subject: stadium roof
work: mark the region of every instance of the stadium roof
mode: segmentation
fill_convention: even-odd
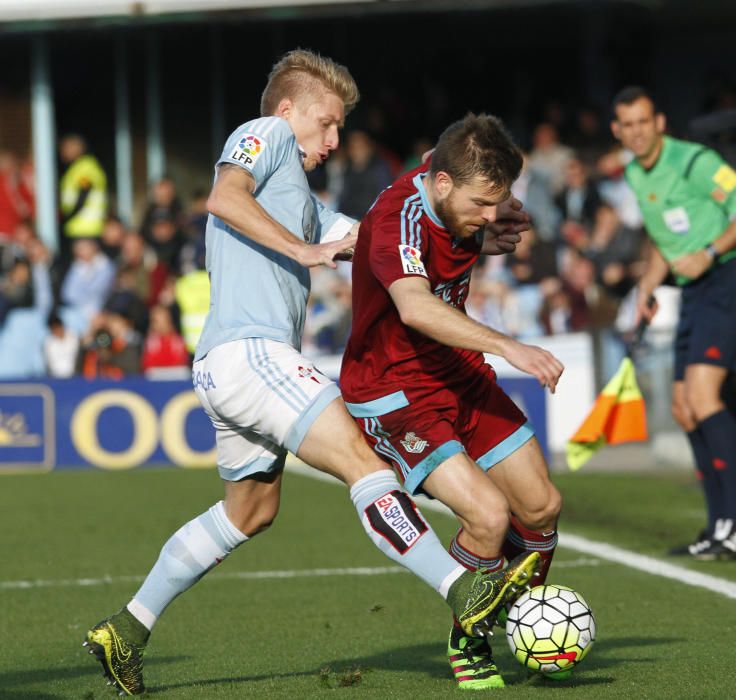
[[[328,14],[337,15],[370,12],[394,12],[446,10],[482,10],[556,4],[582,4],[584,0],[274,0],[0,0],[0,32],[45,31],[83,24],[121,24],[176,21],[195,21],[228,13],[251,15],[255,18],[274,19],[285,19]],[[623,3],[654,6],[662,4],[663,0],[617,0]],[[616,0],[587,0],[588,3],[610,4]]]

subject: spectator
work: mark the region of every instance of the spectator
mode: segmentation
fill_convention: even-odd
[[[575,128],[569,135],[566,141],[575,151],[586,166],[592,164],[606,151],[610,143],[609,135],[602,125],[599,111],[592,106],[584,106],[577,111],[575,117]]]
[[[33,307],[34,301],[34,294],[31,267],[28,261],[24,258],[20,258],[15,261],[7,275],[0,278],[0,326],[2,326],[8,314],[12,309]]]
[[[523,202],[526,209],[535,223],[535,227],[539,238],[544,241],[552,241],[557,238],[561,218],[559,210],[555,205],[545,175],[531,168],[529,158],[525,154],[523,167],[521,175],[512,186],[512,194]]]
[[[146,331],[148,324],[148,311],[144,300],[138,295],[136,287],[136,276],[135,271],[127,268],[120,268],[117,272],[114,284],[110,294],[107,299],[104,306],[105,311],[116,313],[126,317],[131,321],[135,330],[142,334]]]
[[[159,210],[152,215],[150,222],[150,233],[147,241],[155,253],[160,267],[165,268],[164,272],[158,272],[164,276],[169,273],[177,274],[179,270],[180,255],[185,242],[183,234],[179,228],[175,218],[163,210]]]
[[[23,222],[32,219],[34,206],[33,193],[22,173],[16,157],[9,151],[0,151],[0,243],[8,243],[13,241],[16,228]]]
[[[559,209],[563,222],[570,221],[578,222],[588,229],[591,229],[595,222],[598,210],[601,205],[601,199],[596,186],[590,179],[587,166],[578,157],[570,157],[566,163],[564,169],[564,187],[560,194],[555,198],[555,203]]]
[[[206,250],[206,224],[209,213],[207,209],[207,193],[203,191],[198,191],[193,194],[193,199],[188,208],[185,222],[182,228],[185,242],[182,248],[178,264],[178,268],[181,273],[197,268],[204,268],[204,258]]]
[[[148,306],[152,305],[161,288],[154,288],[152,275],[157,263],[155,254],[146,244],[142,236],[134,231],[130,231],[125,234],[121,249],[120,265],[121,269],[130,273],[132,287],[139,298],[144,300]]]
[[[31,266],[34,295],[34,305],[41,315],[45,318],[51,310],[54,303],[52,277],[53,270],[50,254],[44,243],[34,236],[26,244],[25,249]]]
[[[535,229],[532,225],[529,230],[523,233],[515,251],[505,257],[506,265],[516,286],[525,285],[538,285],[544,279],[557,276],[557,249],[554,244],[540,240]]]
[[[88,331],[83,338],[79,366],[82,375],[88,379],[102,378],[113,379],[120,379],[125,376],[140,374],[140,356],[141,344],[140,335],[134,330],[130,320],[117,313],[104,312],[97,315],[93,320]]]
[[[182,206],[174,181],[168,177],[164,177],[152,185],[148,204],[139,230],[145,239],[150,242],[153,236],[152,229],[155,218],[162,216],[174,222],[176,228],[182,223]]]
[[[79,238],[101,237],[107,216],[108,198],[106,174],[95,157],[87,152],[87,145],[84,139],[75,133],[62,138],[59,145],[60,158],[66,168],[60,179],[60,206],[62,219],[61,224],[61,247],[64,258],[68,258],[71,242]]]
[[[631,229],[624,226],[613,208],[604,204],[598,210],[595,227],[585,254],[596,264],[598,280],[609,294],[619,301],[624,298],[635,282],[630,266],[642,258],[642,245],[645,237],[641,229]]]
[[[209,276],[205,268],[205,252],[202,248],[192,261],[194,265],[179,278],[175,282],[174,291],[175,303],[179,311],[180,326],[188,352],[193,355],[198,341],[204,326],[205,319],[210,308],[210,285]]]
[[[102,252],[110,258],[114,263],[119,264],[123,242],[126,234],[126,227],[118,217],[110,216],[105,223],[100,242]]]
[[[366,131],[356,130],[349,133],[346,139],[346,149],[347,161],[343,179],[343,188],[338,201],[338,210],[342,213],[357,219],[361,218],[368,210],[380,192],[392,183],[391,166],[379,153],[376,143]]]
[[[72,246],[73,261],[62,283],[60,297],[60,301],[69,310],[65,320],[76,332],[83,333],[96,313],[103,307],[113,284],[115,276],[114,264],[101,252],[98,241],[94,239],[76,239]]]
[[[598,187],[602,200],[614,208],[622,224],[630,229],[643,231],[643,221],[636,196],[624,177],[624,169],[628,161],[619,145],[605,153],[598,159],[597,168],[600,179]]]
[[[551,195],[555,196],[561,192],[564,186],[564,176],[566,163],[572,156],[571,149],[559,143],[558,129],[550,123],[542,123],[537,126],[533,134],[533,146],[529,156],[529,168],[542,179]]]
[[[161,305],[154,305],[150,311],[150,323],[148,332],[145,339],[141,361],[141,368],[146,376],[150,378],[182,378],[189,375],[190,369],[190,360],[189,353],[183,339],[176,331],[169,310]]]
[[[50,377],[62,379],[72,377],[75,372],[80,344],[78,335],[64,325],[61,319],[55,312],[49,316],[48,323],[49,332],[44,341],[44,355],[46,370]]]

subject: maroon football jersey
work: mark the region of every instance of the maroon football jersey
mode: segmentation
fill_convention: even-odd
[[[403,277],[422,276],[427,279],[434,294],[464,313],[472,268],[479,256],[482,243],[482,234],[466,239],[457,239],[448,232],[432,209],[423,182],[428,166],[423,165],[401,177],[381,194],[362,221],[353,262],[353,318],[351,334],[343,357],[340,384],[345,400],[354,404],[370,401],[402,389],[414,395],[428,393],[441,386],[456,387],[484,366],[484,358],[481,352],[454,348],[441,344],[403,324],[387,290],[394,281]]]

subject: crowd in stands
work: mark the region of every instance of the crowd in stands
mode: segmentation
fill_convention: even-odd
[[[38,376],[108,378],[142,374],[151,377],[186,377],[209,301],[209,287],[204,265],[207,192],[197,192],[185,201],[170,177],[152,184],[144,213],[134,227],[127,226],[106,209],[98,231],[75,236],[68,224],[90,201],[93,176],[82,177],[77,199],[62,217],[60,252],[53,257],[34,232],[33,173],[10,153],[0,153],[0,377],[8,379]],[[622,348],[615,330],[627,328],[626,305],[641,269],[646,243],[637,204],[622,175],[626,158],[602,130],[595,112],[581,109],[574,128],[561,137],[558,123],[542,122],[534,130],[525,154],[524,169],[513,189],[531,215],[533,224],[513,255],[482,258],[473,275],[467,305],[469,315],[497,329],[523,339],[585,330],[600,334],[613,349]],[[366,130],[347,131],[340,148],[323,167],[308,175],[312,189],[326,204],[358,219],[367,211],[377,194],[401,173],[416,166],[432,142],[419,138],[402,157],[386,148]],[[307,356],[341,352],[351,326],[350,263],[341,263],[336,271],[316,268],[303,347]],[[90,158],[82,140],[83,149],[72,156]]]

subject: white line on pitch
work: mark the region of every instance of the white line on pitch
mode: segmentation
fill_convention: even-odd
[[[400,566],[380,567],[325,568],[301,570],[287,570],[242,572],[226,572],[209,575],[207,580],[246,579],[279,579],[312,577],[355,576],[371,576],[404,573],[408,571]],[[143,582],[144,575],[137,576],[123,575],[121,576],[107,576],[96,578],[85,578],[73,579],[0,581],[0,590],[44,588],[49,587],[74,587],[97,586],[111,584]]]
[[[217,573],[209,575],[207,580],[250,580],[348,576],[372,576],[408,573],[405,568],[398,566],[379,567],[323,568],[301,570],[246,571]],[[122,575],[93,578],[30,580],[0,581],[0,590],[21,590],[60,587],[91,587],[104,585],[128,583],[141,583],[144,579],[143,575]],[[595,566],[602,563],[598,560],[585,557],[556,563],[557,568],[572,568],[586,566]]]
[[[559,543],[561,547],[624,565],[633,569],[718,593],[732,599],[736,599],[736,582],[699,572],[663,561],[659,559],[569,533],[561,532],[559,536]],[[312,478],[338,483],[336,479],[295,460],[290,460],[287,468],[291,472]],[[443,503],[420,496],[416,499],[423,510],[431,510],[452,516],[451,512]]]

